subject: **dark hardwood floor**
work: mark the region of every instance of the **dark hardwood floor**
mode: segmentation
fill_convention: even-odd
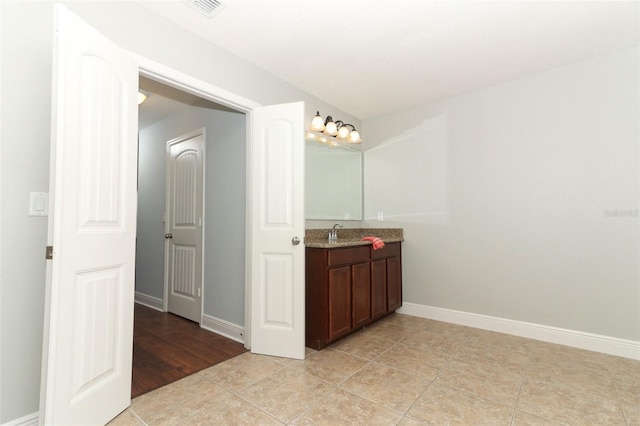
[[[245,352],[246,350],[242,344],[201,328],[198,324],[173,314],[160,312],[135,303],[132,385],[132,398],[136,397]]]

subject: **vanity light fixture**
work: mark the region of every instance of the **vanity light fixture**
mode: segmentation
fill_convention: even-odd
[[[348,137],[350,133],[350,131],[347,125],[342,125],[338,130],[337,138],[341,140],[346,140]]]
[[[338,130],[337,123],[333,121],[332,117],[328,116],[325,122],[325,129],[323,133],[324,133],[330,136],[335,136],[338,134]]]
[[[324,121],[322,117],[319,113],[319,111],[317,111],[317,112],[313,119],[311,123],[311,127],[310,128],[312,131],[321,132],[325,130],[325,126]]]
[[[342,127],[340,127],[339,132],[339,137],[341,136],[340,134],[340,130],[345,129],[347,130],[343,133],[346,135],[345,137],[349,143],[361,143],[362,141],[361,137],[360,137],[359,133],[353,125],[350,124],[346,124]],[[351,131],[349,131],[348,126],[352,127]]]
[[[311,123],[310,130],[313,132],[321,132],[325,135],[333,137],[340,141],[345,141],[349,143],[360,143],[363,141],[354,125],[338,120],[334,120],[330,115],[325,119],[323,119],[318,110]]]

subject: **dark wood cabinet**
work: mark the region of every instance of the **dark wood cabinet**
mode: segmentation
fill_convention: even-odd
[[[328,300],[328,338],[332,340],[336,339],[348,333],[351,329],[351,267],[347,266],[328,270],[328,286],[327,290]]]
[[[368,324],[371,320],[371,302],[370,279],[370,266],[368,262],[354,265],[351,268],[352,276],[351,295],[352,299],[351,310],[351,328],[358,328]]]
[[[338,248],[306,248],[306,346],[316,349],[320,349],[349,334],[394,311],[402,305],[401,259],[400,243],[389,243],[379,250],[373,250],[371,246],[362,246]]]
[[[386,260],[387,264],[387,311],[394,311],[402,306],[401,266],[400,257],[393,257]]]
[[[386,263],[386,259],[381,260],[376,260],[371,262],[371,284],[372,306],[372,315],[373,319],[377,319],[387,314],[387,282],[386,278],[387,274]]]

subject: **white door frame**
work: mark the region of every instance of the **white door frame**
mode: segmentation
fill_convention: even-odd
[[[251,286],[252,280],[251,257],[252,250],[251,239],[252,234],[251,219],[253,210],[251,194],[253,189],[251,184],[252,180],[252,117],[253,109],[261,105],[256,102],[232,93],[226,90],[198,79],[136,54],[130,53],[137,61],[139,65],[139,75],[149,78],[167,85],[239,111],[245,113],[246,119],[246,187],[245,250],[245,309],[244,344],[245,348],[250,349],[251,335]]]

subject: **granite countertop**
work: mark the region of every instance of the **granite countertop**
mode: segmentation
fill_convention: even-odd
[[[363,236],[372,236],[381,238],[385,243],[400,242],[404,240],[402,228],[345,228],[343,229],[338,229],[338,240],[328,240],[328,234],[331,229],[307,229],[305,232],[305,246],[312,248],[331,248],[357,246],[371,245],[372,243],[368,241],[360,241]]]

